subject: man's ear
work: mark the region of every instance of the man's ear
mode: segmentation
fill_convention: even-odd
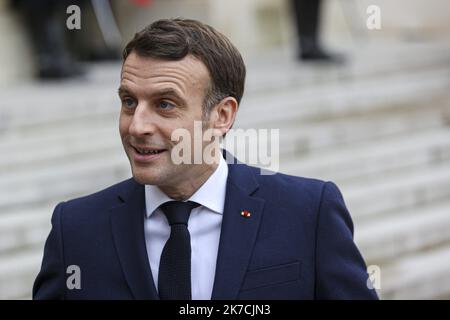
[[[238,103],[236,99],[232,97],[226,97],[219,102],[213,109],[210,114],[210,120],[211,128],[215,131],[222,136],[224,136],[232,126],[235,120],[238,108]]]

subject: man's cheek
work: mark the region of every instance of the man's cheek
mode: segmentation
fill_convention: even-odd
[[[119,132],[122,139],[124,139],[124,138],[128,132],[129,125],[129,121],[128,121],[124,118],[121,117],[119,121]]]

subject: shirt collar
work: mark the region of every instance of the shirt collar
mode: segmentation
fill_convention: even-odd
[[[224,206],[228,173],[228,166],[224,158],[221,155],[218,167],[215,170],[203,184],[187,201],[193,201],[219,214],[223,214],[223,210]],[[148,219],[158,207],[164,203],[173,200],[169,197],[160,189],[154,185],[145,185],[145,192],[146,214]]]

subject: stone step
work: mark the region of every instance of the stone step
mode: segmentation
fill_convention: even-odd
[[[251,56],[246,59],[247,70],[246,87],[246,95],[253,95],[270,94],[274,91],[295,86],[313,86],[323,83],[353,81],[375,77],[386,77],[393,74],[434,69],[450,65],[450,59],[447,53],[450,49],[449,45],[445,43],[410,43],[406,46],[390,42],[382,45],[378,42],[373,45],[358,46],[356,55],[348,52],[349,58],[346,64],[337,67],[300,64],[294,60],[291,51],[285,52],[279,49],[268,52],[262,52],[256,56]],[[88,82],[103,85],[117,82],[120,73],[121,63],[89,64]],[[424,55],[428,59],[422,59]]]
[[[407,111],[413,105],[427,106],[432,98],[443,99],[448,98],[448,88],[450,88],[450,68],[426,71],[415,74],[400,74],[389,78],[377,79],[372,79],[365,81],[334,84],[327,84],[305,89],[289,90],[272,94],[268,97],[254,97],[244,100],[237,115],[236,126],[246,128],[253,127],[258,123],[257,127],[274,126],[285,126],[295,122],[298,126],[306,122],[358,115],[366,115],[382,111],[401,109]]]
[[[312,149],[329,147],[344,143],[359,141],[365,139],[372,139],[376,137],[404,132],[415,131],[429,126],[446,125],[450,118],[450,102],[435,104],[427,110],[411,110],[406,117],[402,112],[386,120],[386,114],[379,114],[369,117],[365,116],[351,119],[336,119],[331,122],[307,124],[297,127],[283,127],[280,131],[280,151],[283,157],[284,153],[295,153],[302,155]],[[3,134],[0,138],[0,148],[8,151],[4,157],[0,157],[0,171],[4,168],[10,169],[14,166],[28,165],[30,158],[34,158],[34,162],[45,161],[48,156],[50,162],[66,156],[79,155],[83,153],[90,152],[97,147],[100,153],[102,147],[107,147],[108,153],[113,146],[118,146],[117,120],[103,119],[98,125],[94,122],[101,120],[96,120],[91,124],[87,121],[72,121],[71,123],[48,126],[39,130],[40,134],[36,135],[34,130]],[[92,142],[102,146],[91,145]]]
[[[393,260],[391,264],[386,266],[381,266],[381,290],[378,291],[382,299],[441,299],[450,296],[450,277],[448,271],[450,268],[450,244],[436,249],[426,251],[422,253],[417,252],[413,255],[403,257]],[[10,257],[4,261],[0,257],[0,295],[9,299],[27,299],[31,298],[31,289],[35,278],[39,270],[42,257],[42,250],[34,250],[29,252],[25,251]]]
[[[27,87],[7,93],[5,99],[2,103],[2,106],[15,105],[15,108],[0,108],[0,131],[11,131],[20,130],[24,127],[30,127],[35,128],[44,125],[61,122],[68,121],[80,120],[99,117],[107,118],[116,116],[120,109],[120,103],[117,93],[117,85],[100,86],[97,84],[87,84],[83,82],[72,84],[65,82],[59,85],[54,84],[50,85],[39,85]]]
[[[273,50],[247,60],[247,66],[248,72],[246,90],[248,94],[269,94],[275,89],[301,85],[302,87],[311,86],[326,82],[354,81],[372,77],[387,76],[397,73],[408,73],[414,71],[430,69],[450,65],[450,59],[448,53],[450,49],[448,44],[438,44],[410,43],[406,46],[400,46],[396,43],[381,44],[377,42],[376,44],[359,46],[355,54],[348,52],[348,62],[343,66],[334,67],[300,64],[293,60],[292,52],[280,52],[280,50]],[[380,48],[389,48],[381,51]],[[424,55],[428,59],[423,59]]]
[[[363,254],[369,264],[382,264],[393,260],[397,257],[437,245],[443,242],[450,241],[450,234],[448,230],[450,226],[450,200],[431,204],[424,207],[419,207],[403,211],[380,219],[376,218],[359,223],[358,219],[354,219],[355,225],[355,240]],[[19,250],[27,250],[31,248],[41,249],[50,229],[50,219],[55,205],[30,209],[13,211],[7,214],[0,215],[0,256]]]
[[[354,217],[360,221],[371,218],[376,217],[380,219],[391,214],[400,213],[411,208],[424,205],[445,199],[450,198],[450,162],[446,162],[412,170],[382,175],[368,182],[364,178],[348,184],[340,184],[341,191],[345,196],[346,202],[350,211]]]
[[[56,204],[18,210],[13,210],[10,212],[0,214],[0,256],[8,255],[19,250],[27,250],[31,248],[38,248],[41,250],[44,242],[50,230],[51,224],[51,215]]]
[[[92,184],[100,186],[104,183],[114,183],[113,177],[126,178],[130,171],[127,158],[118,146],[107,152],[94,153],[89,157],[73,157],[60,163],[41,164],[38,170],[31,166],[24,168],[19,172],[15,171],[3,172],[0,184],[0,207],[6,208],[15,204],[23,206],[28,203],[35,203],[41,196],[43,201],[55,199],[58,197],[87,192],[84,188],[93,189]],[[372,180],[366,182],[362,188],[357,179],[349,184],[349,188],[358,190],[354,198],[358,208],[367,207],[363,211],[373,212],[358,199],[371,198],[371,195],[365,195],[363,190],[371,190],[379,185],[385,186],[386,179],[395,180],[397,176],[397,171],[391,171],[401,169],[403,162],[395,160],[404,157],[411,160],[409,170],[417,170],[413,165],[425,166],[425,174],[430,170],[427,166],[445,160],[448,155],[447,143],[436,131],[423,139],[417,135],[418,144],[414,143],[416,139],[394,140],[387,142],[387,147],[379,149],[372,146],[363,147],[361,154],[356,150],[341,151],[341,158],[338,151],[335,160],[320,160],[320,155],[315,160],[310,160],[310,166],[316,173],[316,177],[328,180],[338,178],[336,182],[344,186],[345,180],[343,176],[333,177],[331,170],[329,176],[321,173],[320,168],[339,163],[343,165],[342,172],[349,172],[349,175],[353,174],[351,158],[355,157],[353,164],[367,171],[359,171],[360,174],[372,175]],[[386,164],[380,165],[376,170],[362,162],[358,163],[360,159],[366,159],[369,164],[380,162],[383,158]],[[421,154],[415,151],[420,148],[428,149],[430,152]],[[99,185],[92,180],[92,175],[96,177],[95,181],[103,181]],[[305,176],[307,172],[299,170],[298,174]],[[432,140],[429,150],[427,143],[427,139]],[[332,168],[340,172],[340,167],[336,165]],[[299,169],[302,165],[302,160],[298,159]],[[346,195],[352,197],[352,189]],[[388,171],[387,175],[383,176],[383,170]],[[449,134],[443,128],[442,134]],[[438,181],[442,181],[442,177],[437,177]],[[378,181],[380,176],[382,181]],[[411,175],[408,170],[407,174]],[[306,159],[304,163],[308,163]]]
[[[16,299],[31,298],[32,287],[35,279],[39,271],[43,253],[43,250],[31,249],[27,251],[22,251],[4,256],[0,256],[0,297],[6,297],[9,299]]]
[[[29,206],[40,205],[56,200],[61,201],[100,190],[131,176],[129,165],[125,155],[121,154],[113,154],[97,160],[88,158],[49,167],[44,167],[38,171],[34,170],[18,172],[8,176],[3,175],[1,180],[0,209],[1,213],[8,212],[14,208],[18,208],[23,209]]]
[[[391,137],[377,141],[355,143],[334,148],[330,148],[316,151],[303,157],[291,155],[282,159],[279,171],[295,175],[314,177],[320,177],[325,180],[333,180],[342,184],[361,179],[368,181],[375,179],[381,174],[391,174],[403,170],[413,170],[418,167],[422,167],[445,162],[450,160],[450,128],[434,128],[429,130]]]
[[[6,212],[15,206],[23,208],[31,204],[35,205],[57,199],[61,201],[75,195],[86,194],[131,176],[128,163],[123,154],[111,155],[99,160],[85,159],[43,168],[38,171],[31,170],[8,174],[4,174],[0,183],[0,203],[1,213]],[[344,194],[352,214],[358,217],[368,217],[385,212],[396,211],[437,200],[450,195],[450,168],[448,163],[444,163],[402,172],[396,172],[385,175],[381,175],[370,181],[358,180],[348,184],[342,184],[338,182]]]
[[[408,256],[395,260],[390,264],[385,266],[381,266],[381,289],[383,299],[447,299],[450,295],[450,242],[444,245],[421,252],[416,252]]]
[[[450,197],[446,200],[430,204],[426,206],[417,207],[380,219],[376,217],[363,223],[359,223],[355,219],[355,241],[363,254],[368,264],[385,264],[399,257],[426,249],[438,246],[443,243],[450,242],[450,234],[448,231],[450,228]]]
[[[339,151],[342,145],[352,145],[360,143],[364,143],[369,144],[393,138],[398,135],[414,134],[419,131],[444,126],[450,126],[450,98],[444,101],[440,101],[430,106],[420,106],[416,108],[411,107],[408,111],[401,110],[397,112],[393,111],[389,112],[353,117],[333,119],[328,121],[307,123],[280,127],[280,150],[287,154],[294,154],[300,157],[306,156],[314,154],[321,149]]]
[[[382,288],[381,293],[383,298],[393,299],[397,298],[410,299],[430,298],[429,294],[435,297],[448,295],[449,285],[448,271],[450,258],[449,245],[443,248],[433,249],[418,253],[417,248],[424,246],[416,241],[424,235],[426,244],[431,246],[449,237],[445,231],[448,221],[448,203],[445,205],[429,207],[411,214],[409,218],[403,217],[393,220],[388,220],[375,232],[375,224],[369,227],[359,226],[355,234],[355,239],[369,264],[377,264],[380,255],[379,251],[393,244],[397,252],[395,253],[386,248],[387,256],[392,256],[388,265],[381,264]],[[43,241],[27,250],[21,250],[11,255],[0,255],[0,295],[17,298],[29,298],[32,284],[37,273],[41,262]],[[407,252],[411,252],[415,255],[402,255]],[[411,245],[406,242],[416,243],[416,248]],[[446,282],[442,285],[438,279]],[[437,226],[440,221],[443,226]],[[392,225],[387,223],[392,221]],[[437,286],[440,290],[435,290]]]
[[[402,113],[391,116],[386,120],[386,115],[381,114],[373,117],[363,117],[355,119],[337,119],[330,122],[306,125],[297,128],[293,127],[280,128],[280,158],[285,159],[291,157],[296,161],[308,153],[315,154],[316,150],[326,148],[330,152],[339,152],[344,144],[366,141],[371,144],[375,138],[384,138],[392,135],[403,134],[431,127],[446,125],[446,117],[450,118],[450,105],[442,107],[435,107],[431,110],[414,110],[406,116]],[[51,163],[84,156],[88,157],[95,153],[107,153],[122,150],[116,122],[106,121],[97,128],[93,122],[90,126],[85,122],[74,122],[65,126],[57,126],[51,130],[47,128],[44,133],[37,135],[33,132],[25,132],[5,135],[0,141],[0,149],[7,150],[0,158],[0,172],[23,168],[33,163],[33,165]],[[292,170],[288,167],[288,171]]]
[[[371,79],[359,82],[353,82],[326,84],[307,89],[297,88],[276,92],[269,97],[249,96],[243,102],[237,122],[238,126],[247,127],[252,126],[256,123],[273,123],[289,119],[293,121],[330,118],[355,114],[363,114],[394,106],[416,104],[426,105],[430,97],[445,96],[450,83],[450,68],[441,68],[437,70],[427,70],[410,74],[400,74],[383,80]],[[70,90],[65,86],[54,86],[31,88],[32,92],[23,93],[19,92],[7,93],[3,99],[4,106],[12,104],[20,107],[0,109],[0,131],[17,130],[27,126],[38,126],[44,124],[77,119],[81,120],[97,116],[114,117],[119,109],[119,101],[115,92],[117,84],[106,84],[102,86],[91,85],[87,87],[85,83],[70,85]],[[283,112],[277,112],[273,111],[281,102],[283,106]],[[34,109],[27,108],[31,103]]]
[[[110,126],[103,128],[94,128],[86,130],[76,130],[69,133],[61,132],[55,132],[43,137],[31,137],[25,139],[18,137],[9,141],[0,147],[4,150],[8,151],[0,157],[0,173],[4,172],[19,171],[31,166],[36,167],[51,166],[55,164],[82,158],[91,158],[95,154],[100,158],[113,153],[124,153],[123,149],[118,131]]]
[[[417,250],[424,246],[431,247],[449,238],[447,231],[450,221],[449,210],[449,202],[403,213],[402,217],[387,219],[382,223],[378,221],[378,226],[374,224],[369,226],[356,225],[355,239],[362,252],[367,259],[368,264],[377,264],[382,266],[382,293],[384,298],[405,298],[405,286],[423,286],[420,269],[427,265],[427,278],[430,278],[430,274],[436,272],[442,273],[446,268],[435,268],[435,264],[441,265],[442,261],[433,254],[421,254],[421,258],[417,261],[417,256],[402,258],[406,252],[417,254]],[[28,241],[32,242],[33,246],[24,250],[21,248],[11,256],[11,252],[7,255],[0,254],[0,295],[22,297],[30,295],[30,288],[40,266],[44,236],[38,241],[36,237],[28,237]],[[384,260],[380,257],[389,258],[390,264],[386,266],[379,264],[379,260]],[[44,219],[43,215],[38,218],[32,218],[27,225],[32,228],[31,222]],[[48,234],[50,211],[48,211],[46,221]],[[437,281],[436,277],[431,277],[433,281]],[[13,287],[13,292],[9,291]],[[5,222],[2,218],[1,222]]]

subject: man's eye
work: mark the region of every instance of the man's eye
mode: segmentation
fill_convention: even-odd
[[[135,107],[135,103],[134,99],[128,98],[124,98],[122,101],[123,105],[127,108],[133,108]]]
[[[173,104],[167,101],[160,101],[159,103],[159,107],[163,110],[169,110],[173,108],[174,107],[176,107]]]

